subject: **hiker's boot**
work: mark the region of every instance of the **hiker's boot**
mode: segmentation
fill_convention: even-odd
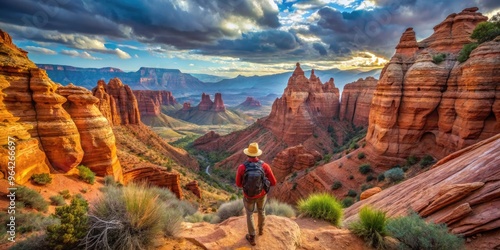
[[[255,237],[256,236],[247,234],[246,237],[246,238],[252,246],[255,246],[256,245],[255,241]]]

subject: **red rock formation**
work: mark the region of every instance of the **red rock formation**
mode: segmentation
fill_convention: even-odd
[[[129,86],[122,83],[120,79],[116,78],[112,78],[105,86],[104,81],[100,80],[97,85],[92,91],[94,96],[96,96],[100,101],[99,108],[104,115],[113,125],[130,124],[140,124],[140,115],[137,100]]]
[[[28,59],[25,51],[20,50],[12,43],[9,34],[0,31],[0,74],[0,114],[4,117],[0,123],[6,133],[0,133],[0,137],[11,136],[16,138],[16,181],[21,184],[25,182],[35,173],[47,173],[53,169],[62,172],[66,172],[83,163],[101,169],[111,169],[106,174],[114,175],[117,180],[121,180],[121,168],[113,152],[114,144],[108,145],[111,149],[107,150],[105,143],[112,139],[113,134],[105,119],[95,105],[97,99],[84,89],[72,86],[62,87],[51,81],[47,76],[44,70],[38,69],[35,64]],[[8,148],[4,146],[0,150],[0,156],[3,172],[7,163]]]
[[[124,172],[123,177],[124,185],[132,181],[137,182],[145,181],[150,184],[160,187],[165,187],[171,190],[177,197],[177,198],[182,199],[183,196],[180,183],[180,175],[177,173],[169,172],[165,169],[157,167],[139,167]]]
[[[100,100],[93,96],[91,92],[84,88],[75,86],[71,84],[67,86],[62,86],[57,89],[57,93],[63,96],[68,100],[64,105],[65,110],[69,113],[77,128],[81,139],[81,144],[84,154],[81,163],[89,168],[99,176],[105,176],[107,175],[114,176],[117,181],[122,182],[122,170],[116,154],[115,137],[107,119],[101,113],[96,105]]]
[[[225,107],[223,102],[221,93],[215,93],[214,106],[211,108],[216,112],[221,112],[225,111]]]
[[[177,103],[175,99],[170,91],[163,91],[141,90],[132,90],[137,100],[139,109],[141,115],[161,115],[161,106],[164,105],[168,106],[173,105]]]
[[[183,105],[182,111],[187,111],[191,110],[191,103],[187,102],[184,102]]]
[[[286,149],[277,154],[272,162],[271,166],[274,174],[278,182],[283,181],[286,176],[294,172],[309,168],[314,166],[316,162],[322,158],[319,152],[315,151],[307,151],[303,145],[297,145]]]
[[[58,86],[50,80],[44,71],[36,68],[30,70],[30,80],[29,85],[32,92],[32,98],[35,103],[37,130],[41,145],[53,168],[62,172],[66,172],[79,165],[83,157],[84,152],[81,146],[80,135],[74,122],[71,117],[61,105],[67,101],[67,99],[55,93]]]
[[[420,155],[429,154],[439,159],[455,151],[500,132],[500,114],[494,104],[498,102],[498,84],[500,76],[497,72],[500,70],[500,41],[493,41],[482,44],[472,52],[469,59],[463,63],[456,62],[457,53],[462,46],[469,41],[469,36],[476,25],[487,19],[474,9],[467,9],[458,14],[453,14],[434,28],[435,32],[430,37],[419,43],[419,49],[410,56],[409,52],[404,54],[396,53],[383,70],[373,98],[368,131],[366,136],[367,150],[373,155],[404,158],[410,155]],[[432,62],[432,56],[438,53],[446,53],[446,60],[438,65]],[[407,36],[408,31],[402,35]]]
[[[327,126],[334,117],[338,117],[339,106],[339,100],[338,89],[333,87],[333,79],[330,83],[323,85],[318,77],[316,77],[313,69],[309,80],[305,76],[298,62],[297,67],[290,78],[287,86],[282,96],[273,103],[272,110],[266,121],[266,127],[273,131],[273,133],[284,140],[290,146],[296,145],[305,141],[313,135],[318,125]]]
[[[258,108],[262,106],[260,102],[252,97],[247,97],[245,101],[238,105],[238,107],[245,108]]]
[[[392,187],[385,189],[377,195],[365,200],[361,201],[346,209],[344,223],[349,223],[355,219],[360,208],[367,205],[386,211],[388,216],[398,216],[406,214],[409,209],[417,212],[427,220],[446,223],[453,233],[468,236],[474,235],[492,230],[498,235],[500,228],[500,211],[500,202],[498,198],[500,194],[500,167],[500,134],[454,153],[435,164],[432,169]]]
[[[213,131],[211,131],[193,141],[193,146],[200,146],[203,148],[202,144],[203,145],[207,145],[206,144],[216,140],[217,139],[221,137],[219,134]]]
[[[214,104],[210,98],[210,95],[203,93],[202,94],[202,95],[200,103],[198,105],[198,110],[203,111],[207,111],[211,109],[213,105]]]
[[[368,77],[365,79],[360,79],[355,82],[347,84],[344,86],[340,108],[340,120],[345,120],[357,126],[368,126],[368,122],[371,103],[373,96],[375,90],[377,85],[377,79],[372,77]]]
[[[364,191],[360,194],[360,200],[364,200],[376,194],[381,192],[383,190],[379,187],[373,187],[375,188],[371,188]]]
[[[412,28],[407,28],[406,30],[401,37],[400,41],[396,47],[396,53],[401,55],[408,56],[412,56],[412,55],[419,50],[418,45],[416,39],[415,33]]]
[[[186,184],[186,188],[192,192],[194,194],[200,199],[202,198],[201,191],[201,190],[198,185],[198,182],[195,180],[194,180]]]

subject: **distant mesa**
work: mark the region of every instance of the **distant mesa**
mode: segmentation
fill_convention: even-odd
[[[214,101],[212,101],[209,94],[202,93],[200,103],[196,106],[192,108],[191,103],[187,102],[183,102],[183,108],[171,115],[175,118],[192,123],[200,125],[217,125],[236,124],[241,125],[245,124],[245,120],[238,115],[234,112],[227,109],[224,104],[221,93],[215,93],[215,97]]]
[[[250,96],[246,98],[246,100],[234,108],[237,108],[235,109],[246,110],[259,109],[262,107],[261,102],[257,100]]]

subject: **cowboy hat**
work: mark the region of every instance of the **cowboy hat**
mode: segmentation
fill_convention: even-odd
[[[261,155],[262,154],[262,150],[259,149],[258,145],[259,144],[254,142],[249,144],[248,148],[244,149],[243,151],[245,155],[252,157],[256,157]]]

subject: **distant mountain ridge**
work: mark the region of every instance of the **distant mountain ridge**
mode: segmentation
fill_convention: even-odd
[[[202,91],[220,92],[226,94],[239,94],[243,92],[248,92],[257,97],[272,94],[281,95],[282,91],[285,87],[289,76],[292,72],[287,72],[278,74],[259,76],[240,76],[229,79],[219,76],[203,74],[195,74],[183,73],[177,69],[156,68],[142,67],[137,71],[133,72],[126,72],[120,69],[111,67],[99,68],[82,68],[62,65],[44,64],[37,64],[38,67],[46,70],[51,79],[64,85],[71,83],[91,89],[95,86],[95,82],[102,79],[108,81],[113,78],[117,77],[121,79],[123,83],[128,85],[134,90],[168,90],[178,97],[192,95],[199,95]],[[334,78],[335,83],[341,92],[345,84],[356,81],[360,78],[373,77],[378,78],[382,70],[378,69],[363,71],[356,69],[346,70],[334,69],[327,70],[316,70],[315,74],[324,82],[328,81],[330,78]],[[310,74],[310,71],[305,71],[305,74]]]
[[[126,72],[120,69],[111,67],[101,68],[82,68],[62,65],[42,64],[36,64],[40,68],[46,70],[50,78],[54,81],[66,85],[70,83],[90,89],[94,87],[95,82],[102,79],[108,81],[113,78],[118,77],[126,84],[135,90],[167,90],[171,91],[175,94],[198,89],[206,88],[206,84],[190,74],[186,74],[177,69],[170,69],[142,67],[137,71],[133,72]]]

